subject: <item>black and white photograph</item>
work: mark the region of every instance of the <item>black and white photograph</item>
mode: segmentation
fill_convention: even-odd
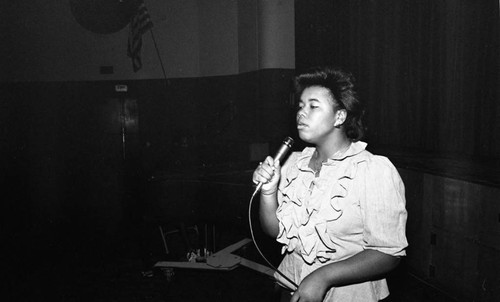
[[[500,302],[500,0],[14,0],[0,3],[0,248],[3,301],[108,302]]]

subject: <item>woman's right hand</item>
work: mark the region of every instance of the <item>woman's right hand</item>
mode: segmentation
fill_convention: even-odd
[[[275,161],[272,157],[268,156],[264,162],[259,163],[259,165],[256,169],[253,174],[252,180],[254,184],[262,183],[261,192],[265,194],[268,193],[273,192],[277,190],[279,180],[281,176],[280,169],[280,165],[279,160]]]

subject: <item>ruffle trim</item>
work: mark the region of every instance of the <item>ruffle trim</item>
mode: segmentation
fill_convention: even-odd
[[[316,178],[312,181],[316,187],[310,195],[307,173],[300,173],[307,165],[309,156],[301,156],[297,161],[296,165],[291,166],[284,184],[281,188],[283,199],[277,211],[277,217],[280,222],[277,241],[283,244],[282,253],[289,252],[299,253],[306,263],[311,264],[316,261],[325,262],[333,258],[336,247],[336,238],[329,234],[327,228],[328,224],[333,222],[341,217],[343,212],[341,200],[347,196],[350,184],[356,174],[359,161],[340,162],[336,168],[344,169],[340,172],[335,172],[339,176],[332,187],[331,179]]]

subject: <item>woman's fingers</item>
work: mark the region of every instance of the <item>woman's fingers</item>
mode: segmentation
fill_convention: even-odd
[[[274,167],[275,163],[273,158],[271,156],[267,156],[265,160],[265,162],[268,166],[273,167]]]
[[[259,182],[267,183],[273,176],[274,174],[274,172],[273,168],[267,165],[263,165],[260,169],[259,174],[259,178],[260,176]]]
[[[260,182],[265,183],[266,183],[271,180],[274,174],[275,170],[274,162],[272,158],[268,156],[264,161],[265,162],[260,162],[254,174],[254,183],[256,184]]]

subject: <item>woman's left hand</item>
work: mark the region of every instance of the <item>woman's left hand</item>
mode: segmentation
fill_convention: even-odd
[[[329,288],[325,278],[320,275],[319,271],[315,271],[302,280],[298,288],[294,293],[291,298],[290,302],[321,302],[325,296]]]

